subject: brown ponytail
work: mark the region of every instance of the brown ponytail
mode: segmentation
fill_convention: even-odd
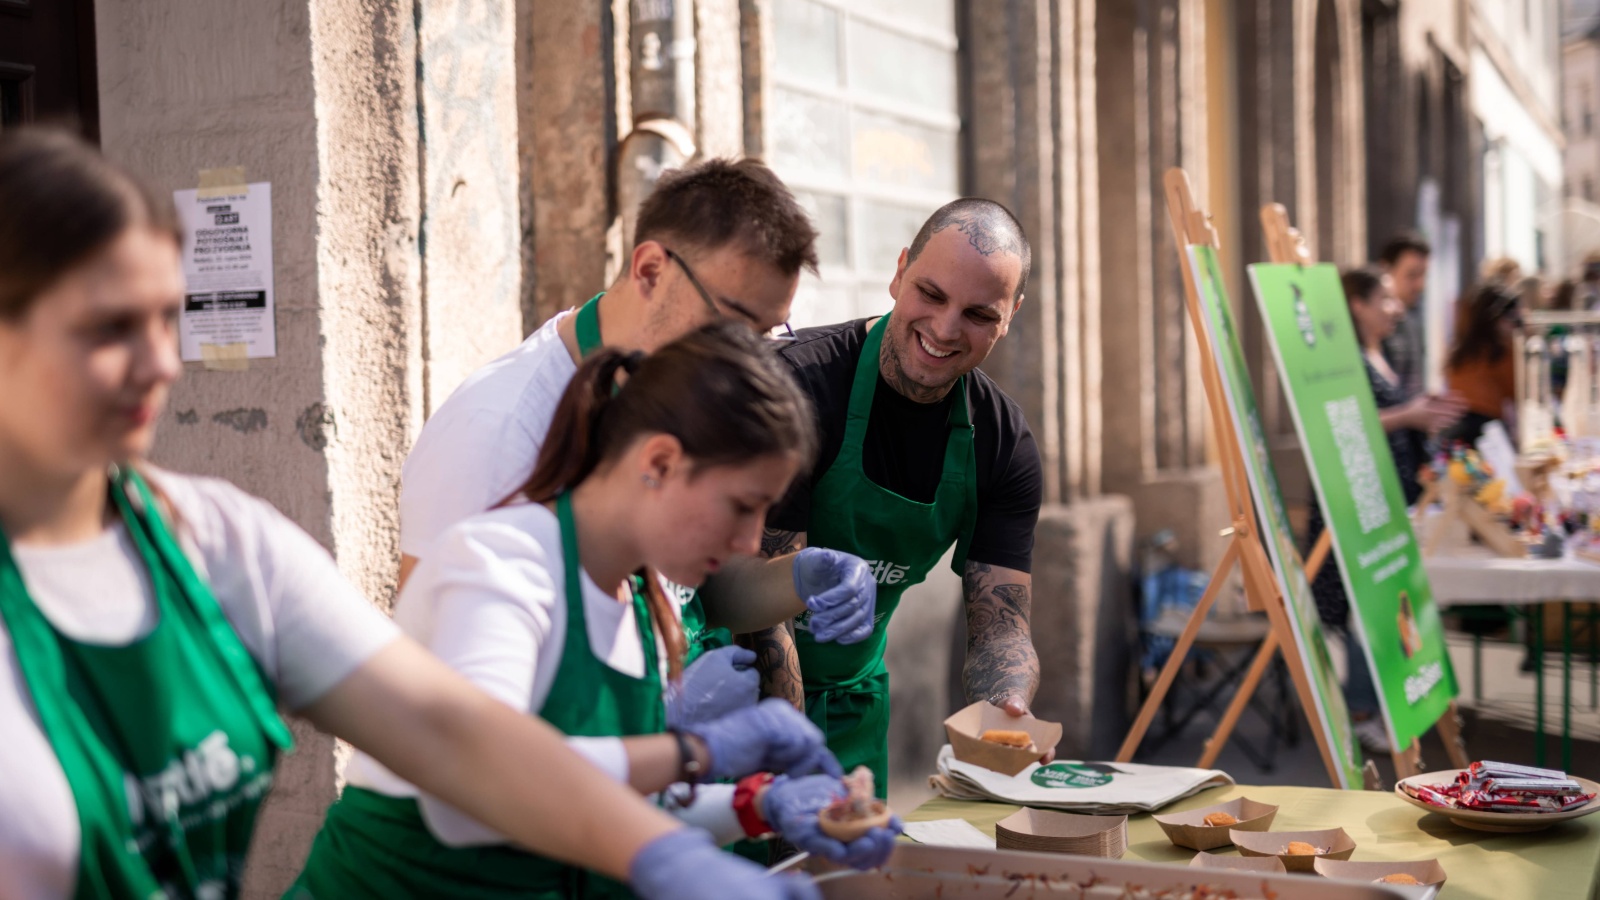
[[[146,226],[182,242],[176,216],[169,198],[154,192],[136,178],[105,158],[98,150],[68,131],[38,127],[25,127],[0,133],[0,319],[14,321],[27,314],[39,295],[74,268],[136,226]]]
[[[692,464],[691,476],[708,467],[737,464],[772,454],[795,454],[806,467],[815,453],[816,438],[811,406],[769,343],[738,323],[714,323],[680,338],[649,355],[604,349],[588,357],[565,389],[533,473],[515,494],[537,503],[547,502],[580,484],[596,470],[613,461],[640,436],[662,433],[676,437]],[[661,589],[654,571],[644,572],[648,604],[668,651],[671,678],[680,675],[687,646],[676,610]],[[618,388],[619,373],[627,377]]]

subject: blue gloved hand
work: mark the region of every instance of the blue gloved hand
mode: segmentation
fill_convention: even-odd
[[[818,818],[821,811],[848,793],[839,778],[820,775],[798,778],[778,777],[767,787],[763,803],[763,816],[781,836],[801,850],[863,871],[883,865],[893,850],[896,836],[904,830],[898,817],[892,817],[888,826],[873,828],[860,838],[845,844],[823,833]]]
[[[692,723],[709,721],[723,717],[739,709],[753,706],[759,699],[759,673],[755,668],[756,652],[736,646],[728,646],[703,654],[684,670],[679,684],[669,687],[666,703],[666,720],[669,728],[679,730]]]
[[[792,563],[794,588],[810,612],[810,627],[815,641],[853,644],[865,639],[873,633],[877,584],[868,565],[856,556],[836,550],[809,547],[799,551]]]
[[[629,866],[629,884],[640,900],[821,900],[822,895],[816,887],[798,876],[768,876],[762,867],[715,847],[708,832],[686,827],[668,833],[644,846],[635,856]]]
[[[807,775],[820,771],[838,778],[842,776],[841,765],[825,745],[825,737],[819,728],[786,701],[776,698],[769,699],[710,722],[691,723],[681,730],[697,736],[706,743],[711,759],[708,775],[711,779],[738,778],[758,772],[769,772],[793,775]]]

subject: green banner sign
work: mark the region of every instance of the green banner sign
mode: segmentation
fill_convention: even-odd
[[[1340,788],[1359,789],[1363,786],[1361,754],[1352,738],[1350,718],[1338,677],[1330,659],[1315,603],[1299,557],[1268,448],[1234,320],[1233,313],[1214,248],[1197,244],[1188,248],[1220,375],[1247,471],[1261,536],[1281,586],[1300,660],[1305,667],[1316,709],[1308,713],[1317,716],[1329,741],[1341,779]]]
[[[1458,692],[1441,622],[1407,512],[1399,480],[1380,420],[1337,270],[1331,263],[1305,267],[1294,265],[1255,265],[1248,267],[1260,307],[1320,505],[1333,537],[1333,554],[1354,612],[1350,622],[1363,644],[1378,690],[1383,717],[1396,747],[1407,747],[1442,716]]]

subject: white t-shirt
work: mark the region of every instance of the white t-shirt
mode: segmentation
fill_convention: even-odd
[[[219,480],[156,472],[151,477],[169,498],[182,524],[179,539],[199,572],[207,579],[227,619],[277,691],[281,705],[293,711],[314,702],[397,636],[397,628],[344,579],[330,555],[307,534],[265,502]],[[75,882],[81,835],[71,788],[40,723],[5,626],[0,621],[0,897],[11,900],[70,897]],[[158,619],[150,582],[121,523],[93,540],[72,546],[11,547],[33,601],[56,628],[71,638],[99,644],[126,645],[149,631]]]
[[[453,524],[494,507],[529,478],[564,390],[577,369],[557,331],[558,323],[572,313],[565,312],[550,319],[517,347],[470,375],[428,419],[402,468],[400,551],[420,559],[437,537]]]
[[[563,655],[568,623],[565,593],[565,570],[558,518],[543,505],[525,503],[475,515],[445,530],[416,568],[397,601],[393,619],[401,629],[486,692],[518,710],[536,714],[548,697]],[[614,670],[636,678],[644,675],[646,661],[631,607],[599,588],[586,573],[580,573],[590,653]],[[505,842],[505,838],[431,797],[420,795],[423,817],[438,840],[452,846]],[[676,812],[687,822],[708,829],[724,843],[744,835],[731,808],[732,786],[718,785],[700,789],[693,808]],[[359,751],[346,769],[349,783],[393,796],[419,796],[416,788]],[[568,740],[619,780],[626,780],[625,759],[620,771],[596,758],[599,747],[621,747],[615,738],[597,738],[585,749],[586,738]],[[657,658],[664,681],[666,653],[658,638]]]

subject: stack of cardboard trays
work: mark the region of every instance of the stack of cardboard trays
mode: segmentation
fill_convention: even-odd
[[[1127,844],[1127,816],[1088,816],[1049,810],[1040,810],[1024,808],[995,824],[997,849],[1061,853],[1115,859],[1123,858]]]
[[[1207,788],[1234,784],[1233,779],[1223,771],[1214,770],[1121,763],[1058,761],[1042,766],[1034,762],[1012,775],[959,759],[950,744],[940,750],[936,774],[930,777],[930,786],[944,797],[962,800],[991,801],[1095,815],[1128,815],[1157,810]]]

